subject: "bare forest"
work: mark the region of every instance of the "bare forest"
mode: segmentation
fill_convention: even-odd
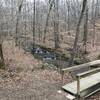
[[[100,92],[97,90],[100,90],[100,66],[99,68],[100,62],[100,4],[100,0],[0,0],[0,100],[75,100],[72,97],[76,100],[100,100]],[[77,92],[75,95],[68,90],[63,88],[64,85],[70,84],[76,82],[77,84]],[[81,82],[85,87],[85,82],[89,83],[88,82],[88,78],[92,76],[89,84],[93,85],[90,87],[85,89],[87,90],[81,91]],[[93,74],[98,81],[94,87],[93,83],[94,81]],[[84,78],[87,81],[82,81]],[[79,75],[79,80],[77,79]],[[96,74],[98,75],[96,78]],[[82,75],[82,79],[81,78]]]

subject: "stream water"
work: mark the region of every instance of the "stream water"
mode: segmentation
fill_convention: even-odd
[[[46,48],[37,47],[33,49],[32,48],[32,53],[37,56],[41,57],[41,59],[45,62],[43,63],[47,63],[52,66],[48,66],[54,68],[55,69],[56,68],[61,69],[69,67],[68,65],[68,61],[69,59],[64,57],[64,56],[61,55],[63,54],[59,54],[54,51],[47,50]],[[72,72],[75,74],[83,72],[88,70],[88,68],[83,68],[81,69],[77,70],[79,71]],[[76,65],[75,62],[74,65]]]
[[[43,61],[44,61],[49,64],[51,64],[57,67],[58,68],[66,68],[68,65],[68,59],[64,57],[63,57],[60,55],[52,51],[52,52],[47,50],[47,49],[39,47],[35,47],[37,48],[32,49],[32,53],[37,56],[41,57]]]

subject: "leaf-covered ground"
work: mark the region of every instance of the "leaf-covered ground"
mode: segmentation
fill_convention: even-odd
[[[58,72],[47,68],[43,69],[41,69],[42,63],[41,61],[35,59],[30,53],[25,53],[22,49],[18,49],[20,48],[14,46],[14,42],[10,41],[6,41],[8,42],[4,42],[3,47],[4,54],[6,65],[6,69],[4,70],[0,70],[0,100],[67,100],[66,96],[68,95],[68,94],[61,90],[62,82],[61,76]],[[100,100],[99,93],[98,93],[93,96],[87,99],[90,100]],[[72,80],[70,76],[66,75],[65,75],[64,79],[64,83],[68,83],[69,82]]]

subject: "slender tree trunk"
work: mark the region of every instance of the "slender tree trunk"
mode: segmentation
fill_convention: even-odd
[[[98,0],[96,2],[96,7],[92,7],[92,14],[93,26],[93,38],[92,45],[94,48],[95,45],[96,33],[95,25],[97,16],[97,12],[98,4]],[[95,0],[93,0],[92,5],[93,6],[95,2]]]
[[[4,64],[4,58],[3,54],[2,43],[0,43],[0,66],[4,66],[5,62]]]
[[[35,45],[35,21],[36,17],[35,19],[36,13],[36,1],[34,0],[33,13],[33,49]]]
[[[68,6],[67,8],[68,10],[67,11],[68,15],[67,13],[68,18],[67,21],[68,19],[68,24],[67,22],[68,28],[68,33],[70,36],[70,1],[68,0],[69,1],[66,0],[67,6]]]
[[[85,21],[84,26],[84,32],[83,41],[84,53],[88,52],[87,51],[87,41],[88,29],[88,7],[86,10],[85,18],[84,23]]]
[[[77,50],[77,46],[79,38],[79,32],[81,23],[85,9],[86,8],[87,0],[83,0],[83,5],[80,17],[79,18],[79,19],[76,30],[76,34],[74,43],[73,50],[71,54],[71,57],[69,61],[69,66],[72,66],[73,64],[74,58],[76,54]]]
[[[22,0],[18,8],[18,10],[16,22],[16,32],[15,43],[17,47],[18,45],[18,40],[19,36],[18,38],[19,34],[19,30],[18,25],[19,27],[19,21],[21,10],[22,10],[23,0]]]
[[[60,43],[59,38],[59,19],[58,6],[59,1],[57,0],[55,0],[54,9],[54,37],[55,45],[55,49],[59,48],[60,47],[59,44]]]
[[[3,66],[5,65],[3,53],[3,49],[2,45],[3,43],[1,35],[0,37],[0,68],[5,68]],[[1,31],[2,29],[2,24],[1,26]]]
[[[46,23],[44,31],[43,42],[44,43],[45,43],[46,37],[46,35],[48,24],[50,13],[54,4],[55,0],[51,0],[53,1],[49,0],[50,5],[48,15],[47,13]]]

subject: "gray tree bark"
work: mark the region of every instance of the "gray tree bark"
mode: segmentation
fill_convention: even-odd
[[[71,57],[69,61],[69,66],[72,66],[73,64],[74,58],[76,54],[77,50],[77,46],[79,38],[79,32],[81,23],[85,9],[86,8],[87,0],[83,0],[83,4],[81,14],[79,18],[78,24],[77,25],[75,39],[73,49],[71,55]]]

